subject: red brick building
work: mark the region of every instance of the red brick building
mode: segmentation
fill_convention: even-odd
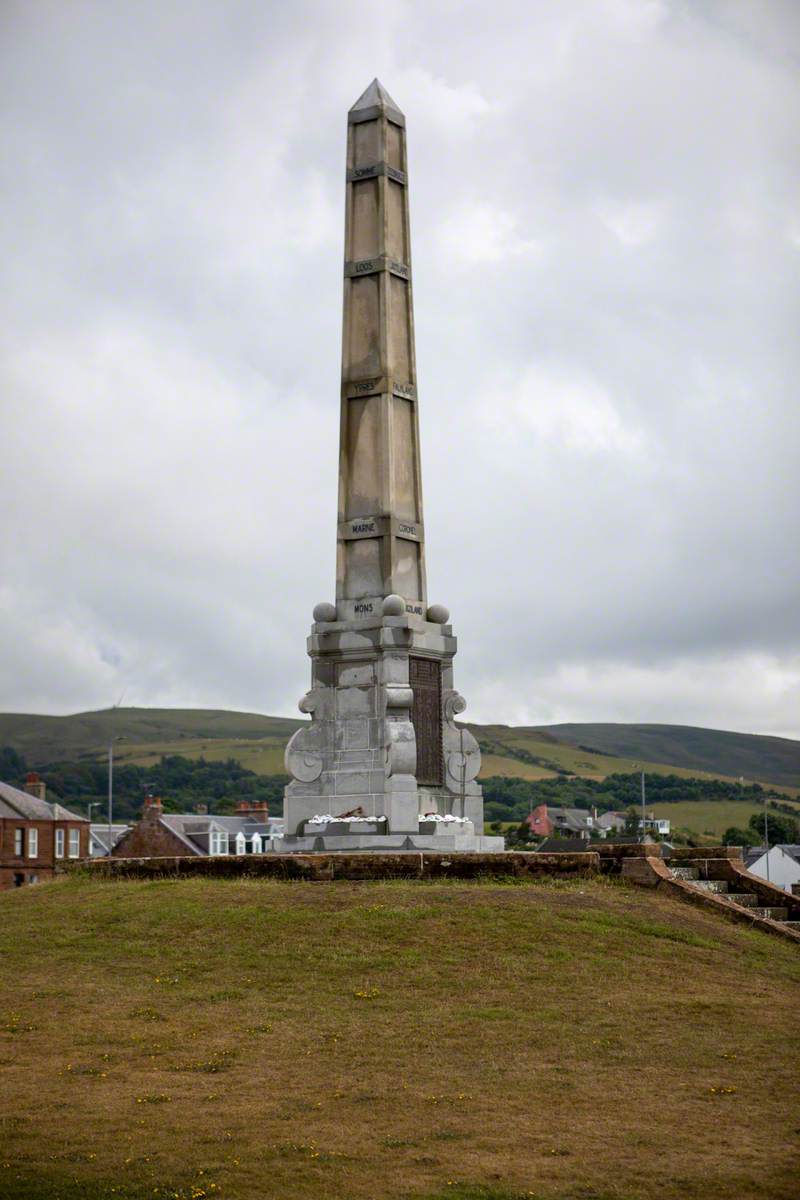
[[[127,858],[186,856],[190,855],[205,856],[263,853],[269,850],[272,838],[283,831],[283,823],[270,818],[266,802],[239,802],[235,815],[214,815],[203,812],[177,814],[165,813],[160,798],[148,796],[145,801],[142,819],[113,846],[112,856]]]
[[[527,822],[533,834],[543,837],[548,837],[554,832],[555,826],[554,822],[549,818],[547,804],[543,803],[534,808],[527,818]]]
[[[61,863],[89,857],[89,821],[56,803],[45,800],[45,785],[33,771],[27,777],[24,791],[0,781],[0,890],[51,879]]]

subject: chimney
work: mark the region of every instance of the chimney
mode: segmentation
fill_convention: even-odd
[[[200,802],[195,805],[195,812],[199,815],[208,815],[208,803]]]
[[[41,780],[37,772],[31,771],[26,774],[24,791],[44,801],[46,798],[46,786],[45,782]]]
[[[262,800],[253,802],[242,800],[237,803],[236,810],[236,815],[242,817],[250,817],[256,820],[266,821],[269,814],[268,802]]]
[[[148,793],[144,798],[143,815],[143,819],[149,819],[156,820],[163,814],[163,806],[161,798]]]

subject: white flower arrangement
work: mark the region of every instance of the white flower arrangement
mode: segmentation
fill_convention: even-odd
[[[441,814],[432,812],[420,815],[420,820],[424,821],[448,823],[466,823],[470,820],[464,817],[460,817],[453,814]]]
[[[324,814],[318,814],[306,819],[306,825],[315,825],[324,826],[330,823],[346,823],[350,824],[387,822],[386,815],[338,816],[329,813]],[[449,824],[468,824],[470,819],[452,814],[442,814],[431,812],[421,814],[419,819],[424,822],[433,822]]]
[[[307,819],[306,825],[326,825],[329,823],[334,823],[345,822],[349,824],[385,822],[387,819],[385,815],[363,816],[337,817],[329,813],[327,814],[317,814],[312,817]]]

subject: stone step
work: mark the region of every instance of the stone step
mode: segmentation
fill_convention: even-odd
[[[758,901],[756,895],[752,893],[736,893],[728,892],[725,898],[741,906],[748,907],[752,907],[756,906]]]
[[[788,909],[784,907],[764,907],[756,906],[749,909],[753,914],[762,917],[770,918],[774,920],[784,922],[788,916]]]
[[[699,870],[695,867],[673,867],[670,872],[674,878],[687,881],[697,881],[699,878]]]
[[[694,886],[707,892],[723,895],[728,893],[729,885],[727,881],[709,880],[694,880]]]

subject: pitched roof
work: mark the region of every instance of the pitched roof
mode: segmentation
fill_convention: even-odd
[[[6,783],[0,782],[0,817],[33,821],[60,820],[86,821],[86,818],[74,813],[58,803],[51,803]]]
[[[770,846],[770,851],[778,850],[800,864],[800,845],[792,844],[783,844],[775,843]],[[745,863],[748,867],[766,855],[767,851],[764,846],[750,848],[745,853]]]
[[[52,805],[54,820],[69,820],[88,821],[88,818],[73,812],[56,801]]]
[[[211,831],[228,832],[229,838],[234,838],[239,833],[243,833],[250,840],[254,834],[259,834],[262,838],[269,837],[276,824],[283,824],[273,818],[258,820],[253,815],[243,816],[234,816],[207,814],[182,814],[164,813],[159,818],[160,822],[185,844],[194,853],[207,853]]]
[[[589,828],[588,823],[591,813],[585,810],[565,807],[548,808],[548,816],[553,823],[563,828],[576,832]]]
[[[92,823],[90,827],[91,838],[108,852],[109,844],[109,824],[99,822],[97,823]],[[112,847],[130,830],[131,826],[126,824],[112,824],[110,828],[111,832],[111,845]]]
[[[582,838],[570,838],[548,837],[534,848],[534,852],[541,853],[555,852],[559,853],[564,852],[575,853],[589,851],[592,847],[591,843]]]
[[[598,815],[597,824],[604,828],[621,821],[625,823],[626,817],[625,813],[617,811],[608,811]]]

